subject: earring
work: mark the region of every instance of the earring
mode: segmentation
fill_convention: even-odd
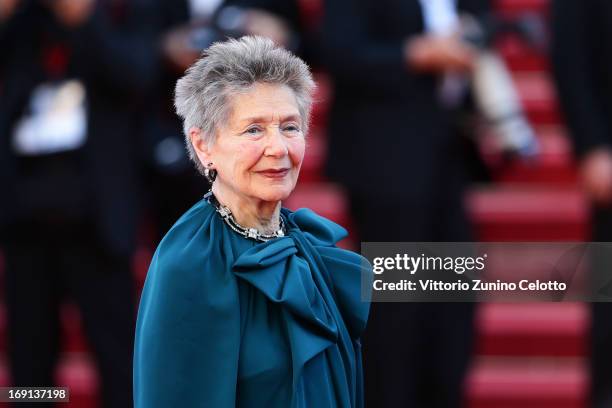
[[[204,175],[208,181],[212,184],[216,178],[217,174],[217,171],[213,169],[212,168],[213,163],[211,162],[207,164],[205,169],[204,170]]]

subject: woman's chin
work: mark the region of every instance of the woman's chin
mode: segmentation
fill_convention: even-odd
[[[260,190],[255,192],[257,197],[262,200],[272,202],[278,201],[282,201],[289,197],[289,196],[293,190],[293,187],[285,186],[269,186],[260,189]]]

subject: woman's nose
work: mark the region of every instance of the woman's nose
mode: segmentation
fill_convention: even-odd
[[[266,148],[263,155],[277,157],[282,157],[288,154],[288,150],[287,143],[283,134],[280,128],[276,127],[272,130],[271,130],[267,138],[266,137],[267,143]]]

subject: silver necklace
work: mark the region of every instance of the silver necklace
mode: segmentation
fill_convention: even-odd
[[[217,212],[230,228],[234,231],[246,238],[262,242],[266,242],[272,239],[285,236],[285,224],[282,215],[280,216],[279,223],[279,229],[270,234],[263,234],[255,228],[244,227],[237,222],[234,217],[229,208],[219,203],[219,202],[210,190],[204,197],[210,204],[214,206]]]

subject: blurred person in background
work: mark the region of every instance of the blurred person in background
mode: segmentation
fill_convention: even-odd
[[[474,66],[476,50],[461,38],[459,15],[464,12],[478,17],[487,11],[487,1],[419,0],[402,1],[336,0],[325,2],[321,45],[325,48],[325,60],[334,81],[334,98],[330,116],[328,174],[348,189],[353,214],[361,241],[455,242],[472,240],[471,229],[464,210],[463,195],[467,183],[466,166],[459,139],[454,132],[450,109],[456,104],[462,76],[470,74]],[[473,328],[473,304],[376,303],[372,305],[372,313],[364,341],[366,407],[457,407],[461,405],[463,382],[472,350]]]
[[[305,21],[299,1],[291,0],[225,0],[219,10],[215,19],[218,26],[227,31],[234,31],[234,35],[256,35],[270,38],[277,44],[299,55],[311,64],[316,64],[316,47],[314,34],[305,26]]]
[[[0,229],[6,264],[6,299],[8,327],[8,348],[12,381],[15,386],[54,386],[54,369],[60,349],[59,305],[68,294],[79,307],[86,335],[93,352],[100,379],[103,407],[132,407],[131,367],[134,323],[134,288],[130,265],[138,216],[138,153],[133,120],[139,96],[155,82],[157,63],[155,38],[158,21],[153,2],[140,1],[49,0],[0,0],[0,41],[3,53],[10,52],[2,58],[3,86],[0,101],[0,182],[3,197],[0,201]]]
[[[216,1],[156,0],[158,23],[156,27],[158,36],[155,41],[159,55],[158,77],[155,85],[149,89],[146,96],[147,104],[142,106],[139,118],[140,127],[138,132],[142,148],[141,153],[146,209],[146,219],[152,228],[154,242],[157,243],[170,227],[191,204],[206,191],[190,163],[185,152],[180,122],[174,113],[173,100],[174,83],[189,65],[196,60],[202,49],[197,42],[197,33],[193,24],[197,21],[201,24],[208,24],[207,18],[214,10],[214,4],[212,10],[196,6],[200,3],[215,3]]]
[[[255,35],[269,38],[279,45],[295,52],[304,42],[300,34],[300,10],[297,2],[280,0],[183,0],[177,1],[161,0],[165,2],[162,14],[173,16],[166,21],[175,23],[170,28],[165,30],[161,43],[161,49],[167,64],[174,73],[183,73],[200,55],[202,51],[216,41],[222,41],[230,37],[236,38],[246,35]]]
[[[582,185],[592,204],[592,240],[598,242],[612,242],[612,6],[612,2],[605,0],[585,0],[581,1],[555,0],[552,4],[552,60],[560,104],[565,117],[579,162]],[[592,407],[612,407],[612,321],[612,303],[592,303],[591,360],[591,389]]]

